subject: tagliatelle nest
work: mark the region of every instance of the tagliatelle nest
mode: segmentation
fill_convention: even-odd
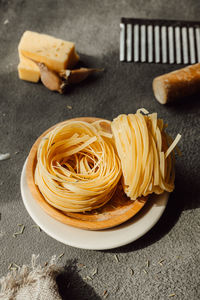
[[[146,196],[152,193],[160,194],[166,191],[171,192],[174,188],[174,179],[175,175],[174,164],[174,152],[173,150],[181,137],[179,133],[173,143],[171,138],[165,131],[165,125],[162,119],[157,119],[157,113],[147,115],[149,113],[144,109],[139,109],[136,114],[120,115],[115,119],[113,121],[111,126],[122,167],[123,179],[123,187],[126,194],[129,197],[133,200],[135,200],[142,196]],[[141,112],[147,114],[143,115]]]
[[[35,182],[46,201],[53,206],[65,212],[80,212],[89,211],[102,206],[111,199],[115,191],[118,182],[121,176],[121,165],[113,142],[112,135],[103,129],[101,123],[106,122],[109,127],[111,122],[107,121],[97,121],[93,123],[88,123],[83,121],[69,120],[57,126],[46,135],[42,140],[38,148],[37,159],[37,164],[35,172]]]

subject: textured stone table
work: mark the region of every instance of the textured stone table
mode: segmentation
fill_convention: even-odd
[[[0,162],[0,276],[6,275],[10,262],[20,265],[30,262],[32,253],[39,254],[42,264],[54,255],[65,254],[61,259],[61,265],[66,265],[66,276],[62,280],[70,280],[71,284],[66,293],[65,299],[103,299],[104,290],[108,291],[107,299],[168,299],[170,295],[175,299],[195,300],[200,299],[199,279],[200,275],[200,259],[199,255],[200,245],[200,161],[199,157],[200,141],[200,102],[197,96],[170,106],[161,106],[154,98],[151,86],[153,78],[160,74],[176,69],[175,65],[126,64],[119,62],[119,23],[122,16],[131,17],[184,19],[199,20],[200,2],[196,0],[168,1],[155,0],[127,1],[27,1],[1,0],[0,5],[0,71],[0,153],[10,152],[11,156],[9,160]],[[137,241],[118,249],[107,251],[92,251],[77,249],[60,243],[33,227],[34,223],[23,205],[20,190],[20,176],[23,164],[34,141],[43,131],[58,122],[69,118],[83,116],[93,116],[111,119],[121,113],[130,113],[143,106],[151,112],[157,111],[169,124],[169,133],[174,137],[179,132],[183,135],[180,145],[183,155],[178,158],[176,166],[176,189],[171,196],[163,216],[153,229]],[[22,33],[28,29],[49,34],[69,40],[75,41],[82,60],[87,66],[104,67],[106,71],[71,90],[68,95],[60,95],[49,91],[40,84],[32,84],[18,80],[17,72],[18,57],[17,46]],[[25,225],[24,233],[16,238],[12,236],[21,222]],[[84,278],[90,275],[96,267],[99,272],[90,280]],[[119,261],[114,258],[117,253]],[[72,106],[71,111],[66,106]],[[135,271],[132,275],[130,268]]]

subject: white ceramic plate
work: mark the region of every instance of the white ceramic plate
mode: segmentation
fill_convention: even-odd
[[[44,212],[36,201],[32,196],[28,187],[25,174],[26,163],[25,161],[21,176],[21,193],[24,204],[28,212],[37,225],[50,236],[64,244],[84,249],[101,250],[110,249],[122,246],[132,242],[136,240],[142,236],[154,226],[160,218],[166,207],[169,195],[168,192],[158,196],[154,195],[148,201],[148,202],[138,214],[128,221],[116,227],[104,230],[94,231],[79,229],[62,223],[54,219]]]

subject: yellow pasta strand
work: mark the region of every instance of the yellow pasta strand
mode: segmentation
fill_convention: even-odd
[[[37,157],[37,164],[35,172],[35,181],[40,191],[48,203],[61,210],[67,212],[80,212],[89,211],[102,206],[111,199],[115,191],[118,182],[121,176],[121,164],[115,148],[111,133],[104,131],[104,125],[110,125],[110,121],[99,121],[92,124],[81,121],[69,121],[57,126],[43,138],[38,148]]]

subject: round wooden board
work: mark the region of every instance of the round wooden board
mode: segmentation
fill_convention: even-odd
[[[118,185],[115,193],[110,201],[101,208],[84,213],[67,213],[57,209],[49,204],[44,198],[35,184],[34,179],[34,174],[37,161],[37,152],[38,146],[42,138],[57,125],[50,128],[41,135],[36,141],[32,147],[27,159],[26,174],[27,183],[31,193],[34,198],[39,204],[44,211],[49,215],[59,221],[65,224],[84,229],[93,230],[99,230],[113,227],[123,223],[138,213],[145,204],[147,200],[147,197],[142,197],[136,201],[132,201],[124,194],[121,184]],[[100,119],[94,118],[88,118],[77,118],[71,120],[81,120],[90,123]],[[106,130],[109,132],[111,128],[105,123]],[[62,122],[58,124],[64,123]]]

